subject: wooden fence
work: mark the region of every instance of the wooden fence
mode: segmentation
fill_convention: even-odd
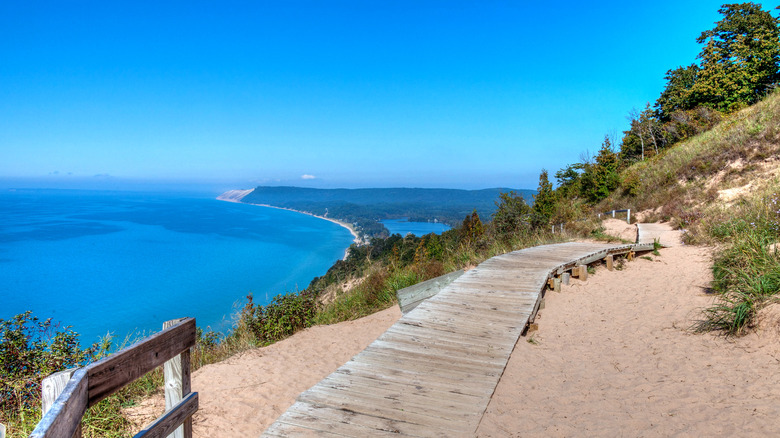
[[[630,225],[631,213],[631,209],[623,209],[621,210],[613,210],[608,212],[602,213],[598,213],[598,218],[601,219],[602,215],[606,216],[610,216],[615,219],[617,213],[626,213],[626,222]],[[563,233],[564,229],[564,223],[556,224],[551,226],[551,230],[552,234],[556,234],[556,227],[559,233]]]
[[[196,326],[194,317],[164,322],[163,330],[101,360],[82,368],[69,370],[54,374],[43,381],[43,399],[44,416],[30,436],[36,438],[81,437],[80,422],[87,408],[92,406],[160,365],[164,366],[165,384],[166,412],[134,437],[161,437],[192,438],[191,416],[198,410],[198,394],[190,391],[190,349],[196,343]]]

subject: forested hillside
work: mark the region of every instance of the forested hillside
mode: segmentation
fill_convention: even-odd
[[[436,221],[455,226],[475,210],[481,217],[489,217],[496,209],[496,203],[501,193],[513,191],[506,188],[496,188],[476,190],[401,188],[344,189],[320,189],[293,187],[279,187],[259,186],[241,200],[242,202],[283,207],[338,219],[354,224],[362,233],[372,237],[388,237],[387,229],[377,221],[384,219],[395,219],[405,217],[418,222]],[[532,201],[533,190],[514,190],[528,202]]]

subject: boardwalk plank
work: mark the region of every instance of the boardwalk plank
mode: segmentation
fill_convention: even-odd
[[[460,380],[454,384],[451,375],[444,373],[437,374],[433,373],[421,373],[402,368],[388,368],[382,365],[359,362],[350,362],[348,366],[341,367],[335,373],[347,375],[354,375],[381,381],[387,381],[418,386],[426,385],[428,387],[443,391],[480,397],[490,396],[494,390],[487,389],[485,383],[474,380]]]
[[[417,424],[450,432],[450,433],[463,435],[465,421],[454,421],[434,416],[426,415],[411,409],[403,410],[393,408],[381,407],[362,398],[355,398],[346,393],[339,393],[335,394],[331,391],[323,391],[316,387],[301,394],[298,401],[327,406],[336,409],[349,410],[357,414],[397,420],[413,424]],[[279,420],[284,421],[284,414]]]
[[[506,362],[499,355],[495,354],[496,348],[493,355],[490,350],[484,349],[473,349],[449,348],[442,346],[437,346],[427,345],[407,339],[390,339],[392,340],[379,341],[375,342],[377,348],[385,348],[389,351],[397,351],[425,356],[449,358],[449,360],[472,364],[490,369],[494,367],[502,369]]]
[[[462,354],[466,354],[482,362],[497,363],[502,364],[504,352],[499,348],[499,344],[484,344],[480,345],[452,342],[438,338],[415,336],[393,332],[387,332],[379,339],[383,342],[405,346],[431,352],[448,354],[453,356]]]
[[[462,411],[471,411],[473,403],[480,403],[484,398],[472,395],[434,388],[427,385],[413,385],[405,383],[386,381],[380,381],[352,374],[334,373],[322,380],[321,385],[340,390],[345,390],[359,394],[367,393],[385,398],[401,400],[414,400],[429,406],[437,406],[448,405],[447,409],[453,407]]]
[[[449,403],[445,402],[437,403],[427,398],[406,396],[400,392],[394,393],[374,390],[370,391],[364,391],[355,386],[348,386],[337,388],[330,386],[326,380],[322,385],[318,385],[306,391],[303,395],[328,397],[332,400],[346,403],[359,402],[366,406],[368,410],[375,410],[379,412],[391,413],[395,416],[400,413],[413,412],[415,417],[424,416],[429,421],[433,418],[452,423],[452,427],[457,427],[458,424],[467,424],[480,418],[474,412],[474,404],[467,406],[457,403]]]
[[[425,429],[420,425],[378,417],[358,414],[352,411],[331,408],[327,406],[296,402],[289,410],[292,414],[284,419],[292,424],[310,427],[317,426],[318,421],[328,424],[325,430],[330,430],[348,436],[362,437],[367,436],[394,437],[412,437],[419,436],[422,431],[424,436],[441,437],[448,436],[446,432],[429,428]]]

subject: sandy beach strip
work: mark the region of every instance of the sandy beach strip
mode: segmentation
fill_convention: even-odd
[[[353,225],[339,220],[318,215],[308,212],[265,204],[245,203],[240,200],[254,190],[231,190],[220,195],[217,199],[223,201],[263,207],[289,211],[302,214],[329,221],[345,228],[350,232],[353,237],[353,241],[356,245],[363,243]],[[345,260],[349,254],[349,249],[347,249],[343,258]]]

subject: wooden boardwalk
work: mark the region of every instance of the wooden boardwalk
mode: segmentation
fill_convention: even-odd
[[[267,429],[263,436],[438,437],[473,436],[476,430],[516,343],[537,310],[546,287],[567,275],[587,275],[585,266],[612,255],[652,249],[652,246],[564,243],[530,248],[494,257],[460,276],[436,295],[428,299],[406,314],[372,344],[318,384],[300,395],[295,403]]]

